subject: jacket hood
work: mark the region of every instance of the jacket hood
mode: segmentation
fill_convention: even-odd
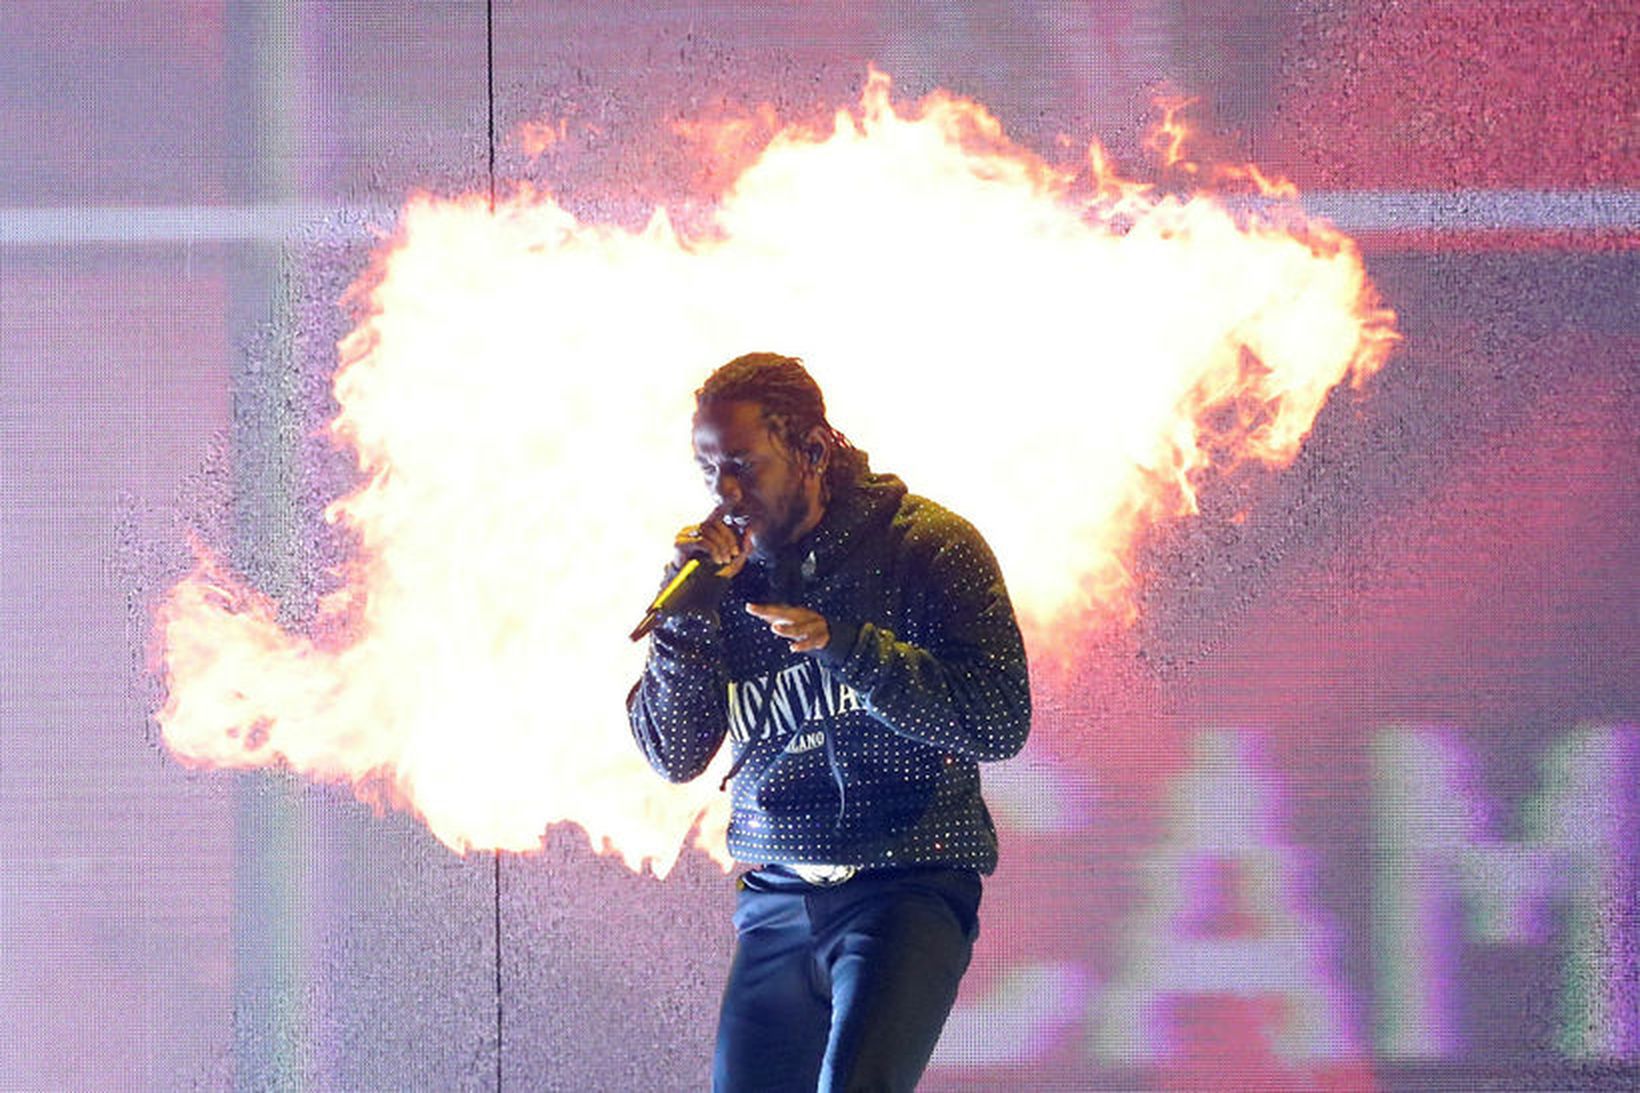
[[[814,572],[829,572],[855,548],[861,535],[876,532],[891,521],[909,490],[897,475],[866,473],[833,496],[817,526],[781,553],[781,561],[790,558],[803,565],[812,555]]]

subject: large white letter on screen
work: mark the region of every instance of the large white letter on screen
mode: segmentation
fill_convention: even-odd
[[[1547,942],[1563,907],[1566,960],[1556,1030],[1557,1045],[1570,1058],[1629,1058],[1636,1054],[1640,1001],[1637,995],[1637,923],[1634,815],[1636,737],[1632,730],[1586,729],[1562,739],[1544,756],[1540,791],[1526,803],[1519,841],[1499,838],[1463,745],[1449,734],[1433,731],[1394,731],[1381,734],[1375,743],[1375,804],[1380,858],[1375,889],[1375,950],[1379,969],[1377,1037],[1381,1052],[1406,1059],[1456,1056],[1457,961],[1460,943]]]
[[[1122,968],[1100,998],[1094,1044],[1100,1057],[1115,1063],[1138,1063],[1171,1057],[1179,1031],[1170,1022],[1169,1007],[1193,998],[1229,996],[1255,1002],[1275,1002],[1280,1018],[1265,1049],[1287,1059],[1326,1060],[1349,1058],[1360,1053],[1346,996],[1333,977],[1331,946],[1308,891],[1301,852],[1287,843],[1281,818],[1281,784],[1255,755],[1254,737],[1241,732],[1213,732],[1196,737],[1192,766],[1174,785],[1169,836],[1145,861],[1148,905],[1128,931]]]

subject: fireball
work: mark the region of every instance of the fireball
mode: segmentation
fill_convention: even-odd
[[[622,703],[644,655],[625,636],[656,585],[675,530],[711,507],[688,452],[692,390],[714,366],[751,349],[800,355],[826,392],[831,419],[885,469],[972,519],[996,549],[1036,657],[1052,657],[1065,626],[1132,617],[1132,545],[1146,524],[1193,512],[1197,477],[1217,461],[1290,462],[1332,387],[1361,381],[1381,365],[1395,337],[1350,240],[1306,216],[1254,170],[1191,171],[1199,189],[1184,196],[1116,177],[1096,144],[1082,164],[1054,165],[1012,144],[982,105],[945,94],[896,105],[887,76],[872,72],[858,108],[840,111],[828,132],[781,127],[771,111],[685,133],[728,184],[699,226],[681,233],[661,208],[640,231],[579,220],[547,194],[522,185],[492,208],[484,197],[414,197],[356,293],[363,317],[339,348],[332,437],[356,454],[363,484],[328,508],[355,550],[311,632],[282,627],[275,606],[206,552],[158,607],[154,650],[168,696],[156,719],[180,761],[214,767],[283,766],[415,813],[453,850],[534,850],[552,823],[577,823],[595,848],[664,876],[689,839],[723,864],[726,803],[713,773],[681,788],[655,777],[628,736]],[[546,150],[567,134],[544,121],[524,134]]]

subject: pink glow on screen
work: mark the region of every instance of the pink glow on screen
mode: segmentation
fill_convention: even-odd
[[[1640,937],[1635,927],[1640,657],[1634,293],[1640,218],[1633,4],[1293,3],[578,5],[495,3],[497,172],[549,188],[580,216],[638,223],[656,203],[713,192],[677,153],[680,120],[780,112],[813,121],[856,99],[868,62],[891,72],[908,98],[942,87],[988,105],[1021,146],[1054,159],[1098,136],[1123,170],[1136,170],[1158,89],[1196,96],[1204,151],[1286,175],[1355,238],[1405,340],[1371,384],[1330,398],[1292,466],[1204,480],[1196,518],[1154,526],[1136,546],[1138,620],[1066,638],[1072,671],[1038,671],[1037,719],[1026,754],[984,774],[1003,844],[973,964],[924,1089],[1442,1089],[1460,1085],[1632,1088],[1640,1071]],[[0,873],[0,1086],[26,1088],[494,1088],[689,1089],[704,1086],[733,895],[717,863],[691,850],[664,881],[591,854],[582,831],[559,825],[535,856],[455,856],[417,824],[285,775],[185,771],[158,744],[141,659],[150,601],[186,567],[188,534],[203,534],[294,618],[335,552],[318,513],[350,484],[317,442],[346,315],[337,305],[410,192],[479,193],[488,184],[485,5],[74,3],[0,4],[0,629],[0,815],[12,835]]]

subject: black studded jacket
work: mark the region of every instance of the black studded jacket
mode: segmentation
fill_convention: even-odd
[[[700,775],[728,737],[734,752],[729,850],[740,861],[882,866],[940,863],[991,872],[998,858],[996,832],[980,792],[978,762],[1009,758],[1026,742],[1031,708],[1026,661],[1016,620],[994,557],[973,525],[939,505],[912,494],[892,475],[867,475],[832,499],[818,527],[773,559],[753,558],[740,573],[661,622],[653,632],[646,667],[627,700],[631,730],[651,765],[671,781],[688,781]],[[803,605],[826,616],[831,637],[825,650],[798,654],[743,607],[767,602]]]

